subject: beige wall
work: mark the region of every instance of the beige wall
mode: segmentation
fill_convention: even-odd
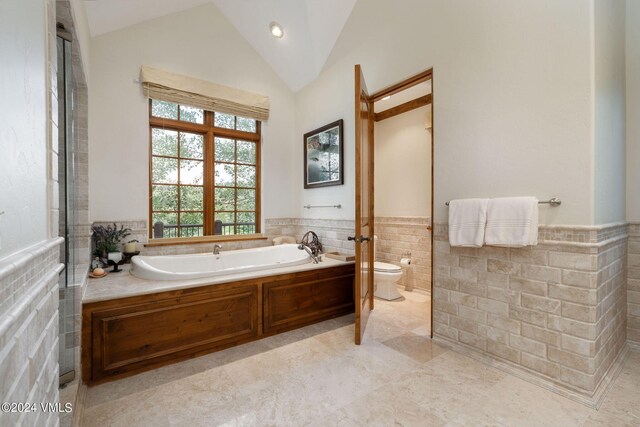
[[[187,11],[156,19],[93,38],[91,45],[91,85],[89,105],[89,166],[91,171],[90,182],[90,211],[92,221],[146,220],[148,216],[148,105],[141,88],[134,80],[138,78],[140,66],[144,64],[267,95],[270,99],[271,113],[269,120],[263,125],[262,172],[262,217],[290,216],[295,181],[291,179],[293,167],[300,167],[302,154],[294,160],[291,148],[294,140],[293,119],[293,95],[271,69],[213,5],[205,5]]]
[[[445,220],[447,213],[444,202],[452,198],[533,195],[542,198],[557,196],[564,200],[561,209],[542,208],[540,222],[551,224],[593,224],[593,175],[592,24],[590,2],[575,0],[559,2],[552,0],[509,2],[494,0],[478,2],[452,2],[408,0],[400,2],[371,0],[357,2],[319,78],[296,94],[296,136],[342,117],[345,121],[345,186],[296,191],[298,216],[353,218],[354,167],[353,64],[361,63],[371,92],[430,67],[434,67],[435,139],[435,220]],[[305,211],[301,206],[308,204],[341,203],[346,209],[331,212]],[[302,146],[295,145],[294,160],[302,157]],[[296,168],[295,182],[302,183],[302,169]]]
[[[431,204],[431,139],[430,130],[425,129],[426,123],[430,121],[430,107],[427,106],[375,123],[375,216],[389,216],[393,217],[412,216],[430,216]]]
[[[627,175],[626,189],[627,205],[627,221],[640,221],[640,99],[640,3],[636,0],[627,0],[626,21],[626,109]]]
[[[625,0],[594,0],[594,77],[595,99],[594,119],[595,133],[595,153],[594,157],[595,171],[595,219],[595,224],[603,224],[625,220],[625,170],[626,156],[625,133]]]

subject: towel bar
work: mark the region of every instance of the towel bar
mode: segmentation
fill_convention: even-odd
[[[306,205],[302,206],[306,209],[317,208],[336,208],[340,209],[342,207],[341,204],[336,204],[338,205]]]
[[[548,204],[553,207],[555,207],[560,206],[562,202],[560,198],[555,197],[548,200],[542,201],[538,201],[538,204]],[[445,205],[448,206],[450,202],[445,202]]]

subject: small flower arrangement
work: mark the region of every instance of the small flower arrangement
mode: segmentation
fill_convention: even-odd
[[[95,247],[94,256],[95,256],[105,259],[110,252],[120,252],[120,244],[122,240],[131,234],[131,229],[125,228],[122,224],[119,229],[115,222],[113,226],[109,225],[105,226],[97,225],[92,226],[93,236]]]

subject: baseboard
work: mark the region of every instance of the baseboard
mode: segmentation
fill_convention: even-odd
[[[403,290],[409,292],[413,292],[421,294],[427,296],[431,296],[431,292],[429,290],[420,288],[412,288],[411,290],[407,290],[405,285],[397,285],[397,287],[401,290]]]
[[[640,343],[633,341],[627,341],[627,345],[629,346],[631,350],[636,351],[640,351]]]
[[[589,407],[597,410],[603,402],[615,379],[618,375],[628,355],[631,345],[630,343],[625,344],[620,351],[618,355],[601,380],[592,394],[585,393],[585,392],[557,382],[545,377],[541,374],[511,362],[498,359],[477,349],[441,336],[434,336],[433,341],[452,350],[526,381]]]

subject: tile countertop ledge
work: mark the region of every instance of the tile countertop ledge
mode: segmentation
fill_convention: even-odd
[[[311,263],[295,266],[232,274],[215,277],[208,277],[188,280],[160,281],[147,280],[138,278],[129,273],[130,264],[121,267],[123,271],[119,273],[109,273],[106,277],[97,279],[88,278],[87,287],[82,300],[83,304],[161,292],[224,283],[261,277],[268,277],[283,274],[327,268],[350,264],[355,262],[345,262],[329,258],[323,256],[322,261],[318,264]]]

